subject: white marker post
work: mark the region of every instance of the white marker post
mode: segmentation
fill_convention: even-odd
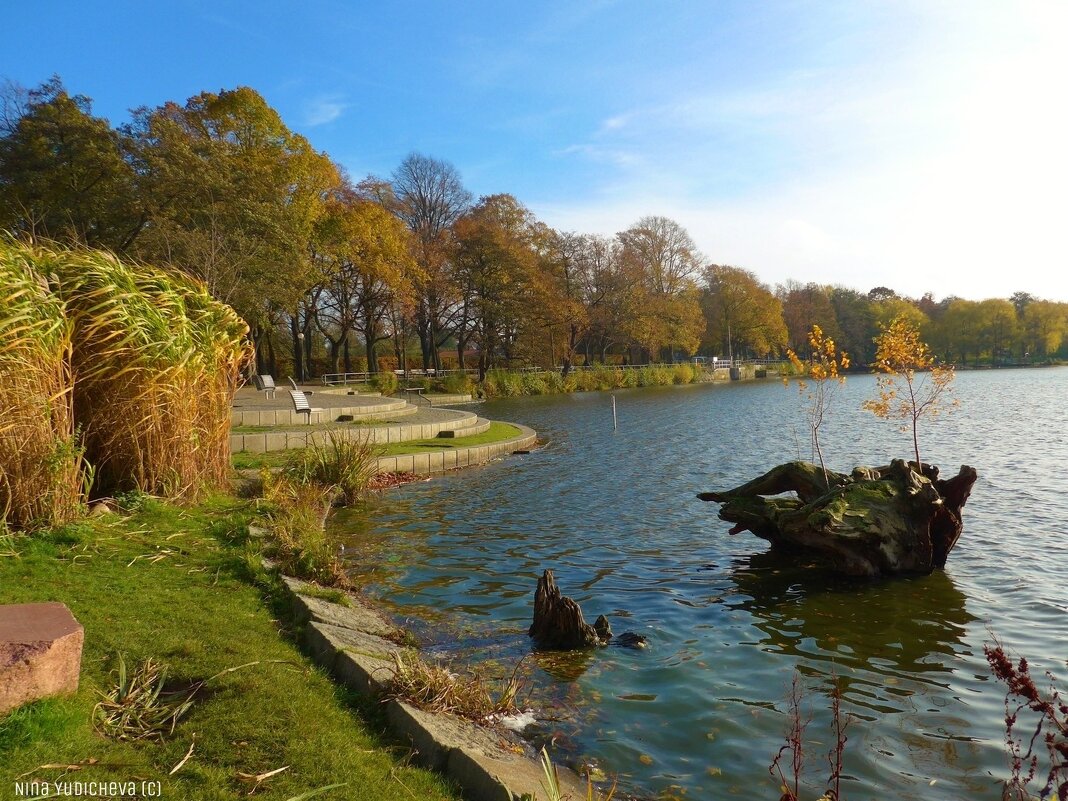
[[[612,397],[613,427],[613,431],[618,430],[617,418],[616,407],[616,399],[614,395]]]

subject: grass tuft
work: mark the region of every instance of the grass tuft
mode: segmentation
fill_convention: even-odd
[[[493,715],[506,715],[518,713],[517,699],[521,686],[517,669],[506,681],[495,699],[486,677],[479,671],[463,677],[453,673],[443,666],[426,662],[415,652],[394,652],[394,673],[387,691],[388,697],[402,699],[420,708],[435,712],[448,713],[478,721],[484,720]]]
[[[144,660],[132,672],[128,671],[124,655],[118,654],[117,681],[93,710],[94,725],[101,734],[114,739],[123,740],[163,739],[173,733],[178,722],[191,708],[196,690],[180,693],[166,692],[167,668],[152,658]]]
[[[340,432],[328,430],[326,442],[289,453],[282,473],[291,480],[301,484],[314,484],[335,488],[333,499],[347,505],[354,505],[367,489],[378,467],[376,462],[379,449],[357,437],[350,437]]]

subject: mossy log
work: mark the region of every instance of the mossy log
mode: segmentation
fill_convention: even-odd
[[[963,529],[961,511],[978,476],[974,468],[962,466],[957,476],[947,480],[939,479],[937,467],[924,464],[919,472],[914,464],[895,459],[889,466],[877,468],[858,467],[849,475],[828,471],[826,481],[821,467],[800,461],[777,466],[760,477],[729,491],[700,493],[700,500],[720,502],[719,518],[733,523],[731,535],[748,530],[780,549],[798,549],[821,556],[835,568],[847,574],[865,576],[901,574],[925,574],[944,566]],[[795,497],[764,497],[794,492]]]

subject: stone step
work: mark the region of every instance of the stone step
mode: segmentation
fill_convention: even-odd
[[[349,415],[355,420],[373,419],[385,416],[404,416],[417,413],[420,409],[403,399],[385,398],[377,397],[371,402],[343,405],[343,399],[336,397],[330,399],[335,405],[317,404],[314,394],[310,400],[313,409],[312,422],[329,422],[342,415]],[[298,426],[307,422],[307,416],[296,412],[291,407],[282,409],[236,408],[232,411],[231,426]]]
[[[418,422],[378,426],[346,426],[342,424],[328,428],[312,428],[297,426],[293,428],[274,432],[248,434],[234,433],[230,438],[232,452],[262,453],[302,448],[329,441],[330,432],[343,432],[346,437],[373,444],[383,445],[437,437],[442,431],[455,431],[457,436],[468,436],[486,431],[489,424],[470,412],[457,410],[442,410],[420,409]]]

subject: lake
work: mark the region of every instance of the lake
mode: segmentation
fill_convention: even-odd
[[[532,425],[547,444],[531,454],[388,491],[363,511],[342,513],[333,525],[366,533],[350,537],[346,550],[358,581],[411,625],[433,654],[460,660],[490,660],[497,674],[508,674],[519,659],[537,705],[550,710],[538,733],[554,740],[561,760],[591,760],[638,796],[672,798],[778,798],[768,767],[787,731],[786,698],[795,671],[805,692],[810,799],[823,790],[830,742],[828,689],[838,679],[850,717],[842,797],[849,799],[1000,799],[1000,780],[1009,775],[1003,742],[1004,693],[987,668],[981,647],[994,636],[1038,667],[1068,679],[1068,494],[1062,471],[1068,460],[1068,368],[960,372],[954,387],[960,410],[921,425],[921,456],[951,475],[965,462],[980,474],[964,513],[965,530],[945,569],[926,577],[875,581],[847,580],[769,559],[765,542],[747,533],[730,537],[713,504],[696,500],[697,492],[735,486],[786,460],[809,457],[808,432],[796,389],[772,380],[613,392],[620,428],[613,432],[610,393],[495,400],[478,408],[482,416]],[[646,651],[609,647],[575,657],[532,655],[528,636],[536,578],[551,567],[563,592],[579,600],[588,620],[607,613],[617,634],[630,629],[650,638]],[[851,376],[839,390],[821,439],[829,467],[843,471],[911,455],[911,435],[859,408],[875,389],[871,376]]]

